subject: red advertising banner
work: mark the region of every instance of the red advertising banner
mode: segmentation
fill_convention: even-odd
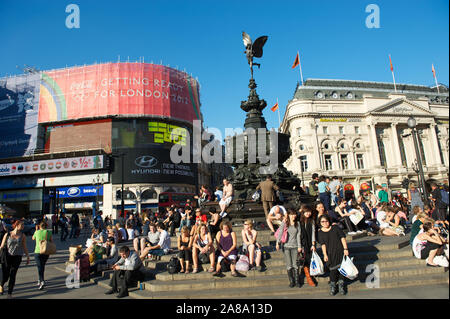
[[[190,122],[201,117],[199,97],[199,86],[197,81],[184,72],[160,65],[141,63],[109,63],[103,64],[57,70],[42,73],[39,107],[39,123],[52,122],[84,118],[92,118],[113,115],[139,115],[150,115],[166,117]]]

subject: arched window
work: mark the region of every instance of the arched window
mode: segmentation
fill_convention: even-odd
[[[157,199],[157,192],[152,189],[148,189],[142,193],[141,198],[142,200]]]

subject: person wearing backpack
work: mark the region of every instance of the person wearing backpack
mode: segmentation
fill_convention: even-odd
[[[43,289],[45,285],[44,275],[45,271],[45,266],[49,258],[49,255],[43,254],[40,253],[40,242],[44,240],[51,242],[53,242],[52,235],[52,231],[47,230],[47,225],[44,221],[39,224],[39,230],[35,231],[32,237],[32,240],[36,241],[35,251],[35,259],[38,270],[38,282],[39,290]]]
[[[301,228],[297,220],[297,214],[293,209],[288,209],[284,219],[277,233],[276,242],[276,250],[279,251],[280,249],[280,245],[285,257],[286,267],[289,280],[290,284],[289,285],[291,288],[297,285],[300,289],[299,275],[297,267],[297,260],[298,254],[302,252],[301,233]]]

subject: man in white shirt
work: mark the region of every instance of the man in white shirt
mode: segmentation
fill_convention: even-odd
[[[281,205],[274,205],[270,211],[266,220],[267,223],[272,232],[271,235],[273,235],[275,231],[274,229],[274,225],[280,226],[283,220],[283,219],[286,214],[287,213],[285,208]]]
[[[227,215],[226,210],[227,208],[230,204],[233,199],[234,193],[233,187],[231,183],[226,179],[224,179],[223,182],[224,185],[223,190],[223,198],[220,200],[219,205],[221,209],[220,217],[224,218]]]
[[[331,195],[331,206],[336,206],[337,204],[337,200],[339,196],[340,184],[339,180],[337,176],[335,176],[332,178],[332,182],[330,182],[328,186],[329,186]]]
[[[170,237],[169,233],[165,230],[165,226],[162,222],[158,222],[157,227],[157,231],[160,233],[160,237],[159,241],[157,245],[148,247],[143,250],[143,255],[142,253],[139,259],[144,260],[147,254],[150,254],[154,256],[158,256],[160,257],[169,253],[170,248],[171,244]]]
[[[135,284],[139,281],[143,281],[145,277],[143,272],[144,266],[142,262],[139,258],[136,252],[132,251],[126,246],[122,246],[119,250],[120,260],[112,266],[114,273],[110,283],[111,289],[104,294],[108,294],[119,293],[116,298],[122,298],[128,296],[128,288]]]

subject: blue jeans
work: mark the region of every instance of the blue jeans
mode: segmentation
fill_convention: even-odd
[[[69,238],[76,238],[76,232],[78,229],[78,227],[74,227],[72,226],[70,233]]]
[[[180,232],[183,226],[187,226],[189,229],[191,226],[191,221],[190,219],[186,220],[187,219],[183,220],[182,220],[180,224],[179,230]]]
[[[45,265],[49,258],[49,255],[39,254],[35,254],[35,259],[38,270],[39,281],[43,282],[44,280]]]
[[[320,201],[322,202],[326,211],[329,212],[331,209],[331,200],[330,193],[326,192],[322,193],[320,193],[319,196]]]

